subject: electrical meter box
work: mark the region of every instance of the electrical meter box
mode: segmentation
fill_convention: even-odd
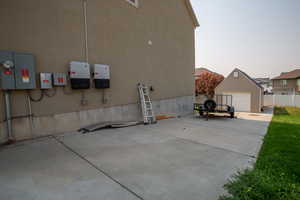
[[[14,57],[13,52],[5,51],[0,51],[0,88],[6,90],[16,89],[15,88],[15,82],[14,67],[13,65],[14,61]],[[10,61],[11,65],[12,66],[5,66],[6,61],[8,64]]]
[[[66,86],[67,84],[67,74],[65,73],[53,73],[53,85],[56,86]]]
[[[95,88],[102,89],[109,88],[110,86],[110,67],[108,65],[100,64],[95,64],[94,67],[94,78]]]
[[[1,88],[5,90],[21,89],[32,89],[36,88],[35,65],[35,59],[33,55],[24,53],[20,53],[5,51],[0,51],[0,61],[1,65],[0,66],[1,84]]]
[[[51,89],[52,87],[52,73],[40,73],[40,85],[41,89]]]
[[[71,88],[74,89],[86,89],[90,88],[90,77],[91,79],[90,72],[90,66],[89,64],[84,62],[80,62],[72,61],[70,64],[70,76]]]

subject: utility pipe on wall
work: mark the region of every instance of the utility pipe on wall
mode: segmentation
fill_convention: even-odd
[[[31,133],[33,133],[34,126],[33,125],[33,118],[32,107],[30,97],[28,92],[25,96],[27,101],[28,107],[28,112],[30,123]]]
[[[84,23],[84,28],[85,42],[84,40],[85,46],[85,61],[88,65],[89,61],[89,57],[88,42],[88,31],[87,14],[87,0],[83,0],[83,7]],[[87,104],[86,95],[85,97],[85,92],[83,89],[81,96],[81,105],[85,105]]]
[[[7,91],[4,91],[5,109],[6,124],[8,139],[8,143],[13,142],[14,140],[13,136],[12,135],[12,129],[11,112],[10,95],[10,91],[6,90]]]
[[[85,60],[88,64],[89,62],[89,58],[88,43],[88,30],[87,15],[87,0],[83,0],[83,6],[84,22],[84,26],[85,42]]]

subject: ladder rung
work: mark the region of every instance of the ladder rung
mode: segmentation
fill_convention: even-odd
[[[149,90],[145,85],[139,84],[138,86],[140,97],[141,105],[143,113],[144,119],[144,123],[152,123],[156,121],[153,111],[152,104],[150,99]]]

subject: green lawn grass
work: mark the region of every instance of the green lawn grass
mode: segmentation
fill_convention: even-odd
[[[288,107],[282,107],[274,109],[274,116],[269,126],[267,135],[265,136],[263,145],[260,152],[256,163],[253,169],[246,170],[235,175],[229,183],[224,186],[224,187],[230,195],[220,197],[220,200],[300,200],[300,108]]]

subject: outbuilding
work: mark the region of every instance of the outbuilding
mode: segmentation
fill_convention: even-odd
[[[248,75],[244,72],[236,68],[215,88],[215,94],[232,95],[232,104],[235,108],[236,111],[249,112],[261,112],[263,104],[263,88],[258,84]]]

